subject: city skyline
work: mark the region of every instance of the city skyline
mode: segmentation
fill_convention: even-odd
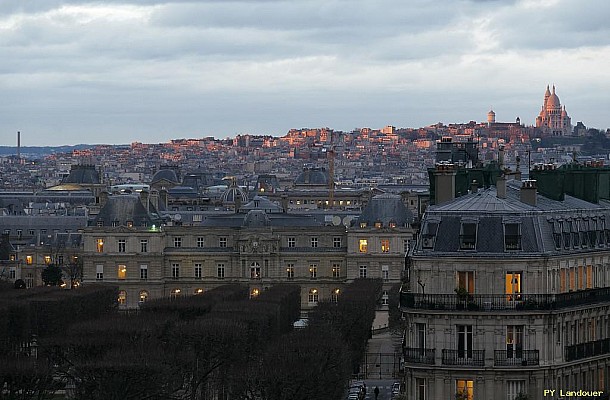
[[[426,0],[413,2],[381,1],[289,2],[285,1],[173,2],[160,0],[84,1],[49,1],[30,4],[10,0],[0,4],[0,57],[6,61],[0,71],[0,145],[15,146],[17,130],[22,132],[22,146],[98,143],[163,142],[180,137],[233,137],[238,134],[283,136],[290,128],[326,126],[347,132],[356,127],[419,127],[441,122],[484,121],[491,106],[500,122],[511,122],[518,116],[525,125],[534,125],[547,85],[554,85],[573,119],[603,130],[610,125],[603,115],[610,106],[610,83],[604,71],[610,59],[610,33],[605,20],[610,4],[598,0],[585,6],[569,0],[479,1],[454,1],[441,4]]]

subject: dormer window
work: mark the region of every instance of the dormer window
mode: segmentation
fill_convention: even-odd
[[[119,221],[117,220],[113,220],[112,223],[112,227],[118,227],[119,225]]]
[[[382,222],[378,221],[377,220],[374,224],[374,227],[378,229],[382,227]]]
[[[504,226],[504,236],[505,250],[521,250],[521,237],[520,224],[516,223],[506,223]]]
[[[437,232],[439,226],[439,222],[435,221],[428,221],[424,227],[422,235],[422,248],[426,249],[430,249],[434,248],[434,243]]]
[[[476,250],[477,228],[477,224],[473,222],[464,222],[461,224],[460,241],[460,250]]]
[[[395,221],[390,221],[389,223],[389,227],[392,228],[396,228],[396,226],[397,226]]]
[[[360,228],[365,228],[367,227],[367,223],[365,222],[360,222]]]

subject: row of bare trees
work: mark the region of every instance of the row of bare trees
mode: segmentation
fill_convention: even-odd
[[[300,287],[292,285],[275,285],[250,300],[247,286],[226,285],[196,296],[152,301],[145,304],[139,312],[130,314],[111,312],[116,302],[116,288],[98,288],[99,307],[92,307],[88,295],[94,291],[86,286],[73,291],[43,290],[35,298],[20,302],[15,294],[7,313],[2,312],[0,337],[12,352],[0,370],[4,384],[0,399],[44,399],[61,388],[73,399],[162,399],[267,400],[324,398],[329,400],[342,398],[350,374],[357,371],[369,334],[381,288],[381,281],[361,279],[347,286],[337,302],[320,303],[311,314],[309,327],[293,331],[293,322],[300,317]],[[24,343],[31,345],[34,332],[37,357],[23,357],[28,353],[20,350]],[[82,296],[57,296],[62,292],[75,293],[83,292]],[[4,329],[15,321],[14,328]]]

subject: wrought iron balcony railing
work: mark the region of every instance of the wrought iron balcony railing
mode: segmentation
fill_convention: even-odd
[[[516,366],[539,366],[539,350],[528,350],[516,349],[514,350],[494,350],[494,366]]]
[[[435,349],[417,348],[412,348],[406,347],[402,349],[405,362],[410,363],[424,364],[433,365],[435,364]]]
[[[484,357],[484,350],[462,350],[442,349],[442,365],[453,365],[476,366],[484,366],[485,362]]]
[[[400,292],[400,306],[404,309],[453,310],[489,311],[514,310],[551,310],[580,305],[585,305],[605,301],[610,301],[610,288],[599,288],[558,294],[469,294],[465,296],[460,296],[456,294],[429,294],[406,292]]]
[[[608,339],[603,339],[569,346],[565,346],[565,361],[572,361],[606,354],[610,354],[610,338],[606,338]]]

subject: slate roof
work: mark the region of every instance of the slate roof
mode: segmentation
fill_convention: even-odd
[[[134,227],[149,227],[155,224],[160,224],[161,221],[155,213],[154,209],[149,214],[141,201],[139,195],[133,194],[121,194],[109,196],[106,203],[102,208],[94,220],[92,225],[97,226],[100,222],[105,226],[121,225],[126,226],[128,221],[132,222]]]
[[[372,226],[377,222],[381,222],[383,227],[388,227],[392,221],[397,227],[406,226],[412,223],[414,219],[412,212],[408,210],[402,201],[401,196],[387,193],[384,193],[373,197],[368,203],[357,220],[352,223],[355,224],[366,222],[368,226]]]
[[[100,184],[101,182],[100,176],[94,165],[73,165],[71,168],[70,174],[62,180],[62,184],[70,183],[77,184]]]

